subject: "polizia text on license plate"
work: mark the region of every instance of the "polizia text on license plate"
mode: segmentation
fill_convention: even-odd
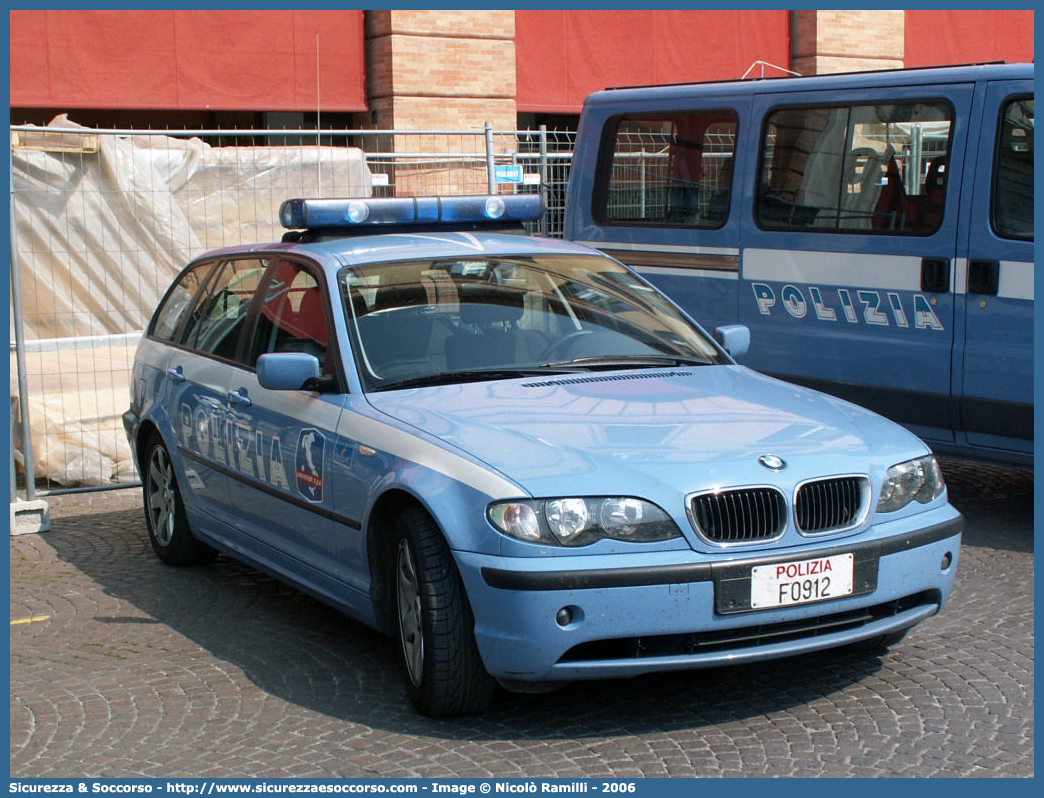
[[[751,609],[762,609],[815,602],[853,594],[853,554],[839,555],[753,567],[751,574]]]

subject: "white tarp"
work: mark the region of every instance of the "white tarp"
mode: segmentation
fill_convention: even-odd
[[[128,450],[120,429],[115,441],[110,431],[129,402],[129,359],[123,349],[115,359],[106,352],[87,358],[82,347],[71,349],[61,343],[72,338],[119,335],[142,331],[173,278],[190,259],[216,247],[278,240],[283,232],[277,216],[280,203],[287,198],[370,196],[373,182],[361,149],[313,145],[213,147],[201,139],[153,135],[97,134],[60,116],[45,127],[12,133],[12,179],[25,341],[42,342],[44,355],[28,357],[30,415],[37,474],[65,484],[101,484],[127,478]],[[14,351],[11,355],[12,394],[16,389]]]
[[[281,201],[293,197],[331,197],[370,196],[373,179],[358,148],[306,146],[213,147],[201,140],[149,135],[124,136],[52,132],[79,129],[62,115],[37,134],[21,131],[11,159],[26,339],[43,339],[125,333],[142,329],[174,276],[191,258],[216,247],[278,240],[282,233],[277,214]],[[89,142],[94,151],[76,151],[77,142]]]
[[[131,368],[136,347],[132,344],[77,346],[49,342],[26,353],[29,403],[35,476],[63,486],[98,486],[136,481],[137,477],[121,419],[122,414],[129,406]],[[21,425],[17,397],[11,396],[12,437],[17,465],[24,466]],[[13,391],[16,384],[15,358],[12,352],[10,377]]]

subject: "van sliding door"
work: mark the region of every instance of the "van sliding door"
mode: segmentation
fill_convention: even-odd
[[[958,290],[963,301],[963,358],[956,363],[954,379],[961,393],[960,421],[968,445],[1033,453],[1033,350],[1034,256],[1033,252],[1034,120],[1033,82],[1028,80],[987,83],[979,140],[969,151],[967,171],[975,176],[969,212],[961,216],[968,228],[961,234],[962,250],[958,273]]]
[[[740,320],[754,331],[750,354],[741,360],[750,367],[840,396],[877,411],[939,444],[951,444],[954,413],[950,375],[955,319],[955,267],[961,175],[952,175],[951,164],[963,164],[973,90],[970,84],[875,87],[801,94],[765,93],[756,98],[755,117],[762,125],[752,212],[741,235]]]

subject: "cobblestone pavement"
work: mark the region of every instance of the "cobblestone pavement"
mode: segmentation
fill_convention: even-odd
[[[162,566],[148,547],[136,490],[51,498],[52,532],[11,538],[11,777],[438,777],[1033,776],[1033,473],[947,460],[944,464],[954,504],[966,514],[967,526],[956,591],[947,607],[883,657],[838,651],[751,666],[580,684],[543,696],[504,695],[486,715],[437,722],[415,715],[405,699],[392,642],[273,580],[223,557],[208,567],[179,569]]]

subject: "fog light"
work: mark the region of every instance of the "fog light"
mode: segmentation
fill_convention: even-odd
[[[952,554],[948,551],[943,557],[941,563],[941,570],[945,571],[949,569],[952,563]]]
[[[564,628],[565,627],[572,623],[573,615],[571,608],[567,607],[563,607],[556,613],[556,621],[558,625]]]

